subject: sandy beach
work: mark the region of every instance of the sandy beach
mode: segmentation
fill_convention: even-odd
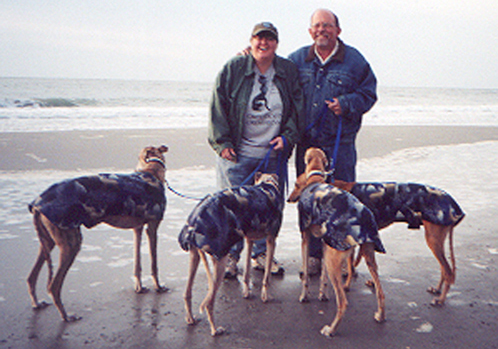
[[[313,278],[311,289],[314,298],[307,304],[299,304],[300,237],[295,206],[286,205],[283,227],[277,242],[277,257],[285,266],[285,276],[272,278],[271,293],[274,299],[265,305],[256,296],[246,301],[241,295],[241,284],[237,281],[225,281],[218,294],[215,312],[217,324],[229,330],[225,336],[211,338],[205,315],[197,315],[203,320],[195,327],[187,326],[184,319],[183,294],[187,274],[188,254],[181,250],[176,240],[178,233],[196,202],[167,192],[168,204],[164,220],[159,229],[159,273],[161,282],[171,290],[164,294],[149,293],[142,295],[134,294],[132,278],[132,232],[117,230],[103,225],[91,230],[83,229],[83,247],[65,281],[62,298],[68,312],[82,316],[83,320],[69,324],[63,323],[53,305],[42,311],[32,311],[25,281],[36,256],[38,245],[26,205],[51,183],[68,177],[97,172],[132,172],[140,149],[147,145],[167,144],[171,150],[166,154],[168,171],[166,176],[171,186],[183,193],[197,198],[215,190],[214,154],[207,144],[205,129],[46,132],[42,133],[0,133],[0,193],[2,198],[0,218],[0,254],[2,258],[0,291],[0,348],[324,348],[498,348],[498,223],[496,199],[498,195],[498,127],[427,126],[364,126],[358,137],[358,180],[388,180],[424,182],[449,191],[468,215],[455,230],[457,278],[444,307],[435,308],[430,305],[433,296],[424,291],[439,280],[439,266],[425,243],[422,230],[410,230],[403,224],[397,224],[381,231],[381,237],[388,253],[377,256],[381,280],[386,294],[387,322],[378,325],[372,318],[376,306],[374,294],[364,284],[369,275],[363,263],[348,295],[349,307],[336,337],[324,338],[319,332],[323,325],[330,323],[335,312],[334,299],[326,303],[316,300],[318,280]],[[195,314],[207,290],[205,271],[199,268],[194,291],[194,308]],[[143,241],[142,266],[146,285],[150,287],[148,245]],[[49,300],[45,290],[46,272],[45,267],[37,284],[40,299]],[[253,294],[259,295],[262,273],[253,272]],[[295,171],[291,165],[291,186]],[[52,255],[55,263],[58,249]]]

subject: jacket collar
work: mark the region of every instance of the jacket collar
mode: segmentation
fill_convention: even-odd
[[[337,52],[336,53],[329,61],[337,61],[341,63],[344,61],[345,51],[345,45],[342,41],[342,40],[338,38],[339,47]],[[310,62],[316,59],[317,59],[315,52],[315,44],[313,44],[309,49],[308,54],[305,60],[306,62]]]
[[[280,56],[276,55],[273,61],[273,65],[275,70],[275,76],[277,76],[281,78],[285,78],[286,74],[285,70],[283,66],[280,62],[282,59]],[[246,56],[247,58],[247,62],[245,70],[245,74],[244,74],[246,77],[255,75],[254,74],[254,69],[255,61],[254,57],[250,54]]]

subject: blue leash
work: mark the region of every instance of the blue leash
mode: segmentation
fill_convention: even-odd
[[[268,166],[269,159],[274,146],[272,146],[254,171],[242,182],[240,186],[247,184],[261,168],[264,165],[265,170]],[[193,200],[201,201],[203,198],[194,197],[182,194],[171,187],[166,179],[165,180],[166,186],[171,192],[180,197]],[[278,165],[278,169],[277,174],[280,178],[282,168],[283,158],[282,154],[279,154],[278,157],[279,162]],[[285,184],[287,188],[288,182],[287,169],[288,168],[284,167]],[[282,136],[284,143],[284,151],[287,147],[287,140]]]
[[[270,148],[263,159],[252,173],[247,176],[247,178],[239,185],[242,186],[248,184],[248,182],[254,178],[254,176],[261,168],[264,164],[264,168],[265,170],[268,166],[269,159],[274,146],[271,146]],[[287,188],[288,182],[287,170],[285,166],[282,166],[284,162],[282,158],[283,158],[282,153],[281,153],[279,154],[278,155],[278,166],[277,175],[281,178],[280,176],[283,175],[285,176],[285,185]],[[281,136],[283,140],[284,144],[284,151],[286,147],[287,149],[287,141],[285,137]],[[282,167],[284,168],[284,171],[282,171]]]
[[[341,135],[342,131],[342,116],[338,115],[339,121],[338,128],[335,141],[334,149],[332,158],[330,162],[329,169],[328,169],[332,176],[335,169],[335,165],[337,157],[340,140]],[[319,126],[322,127],[326,115],[330,108],[325,103],[317,118],[311,123],[306,127],[305,132],[309,132],[315,125],[318,120],[320,122]],[[335,114],[332,115],[336,116]]]
[[[194,197],[185,195],[180,193],[171,187],[166,179],[165,178],[165,182],[167,187],[171,192],[180,197],[193,200],[201,201],[203,198]]]

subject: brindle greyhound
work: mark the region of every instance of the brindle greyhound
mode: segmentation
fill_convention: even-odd
[[[306,171],[300,178],[288,199],[289,203],[298,201],[299,224],[302,235],[302,247],[303,269],[301,302],[308,302],[308,292],[309,276],[308,271],[309,249],[309,241],[311,234],[323,240],[323,264],[319,298],[323,300],[327,299],[325,291],[327,274],[335,290],[337,308],[336,315],[331,324],[322,328],[321,333],[327,336],[334,335],[347,307],[345,288],[349,287],[350,279],[343,286],[341,267],[346,260],[350,260],[355,246],[360,244],[360,256],[364,257],[375,285],[378,308],[374,315],[374,319],[378,322],[383,322],[385,318],[385,298],[377,271],[377,265],[375,259],[375,252],[385,252],[378,235],[377,226],[372,213],[352,195],[325,182],[324,172],[326,167],[326,157],[324,152],[316,148],[309,148],[305,155]],[[351,264],[349,276],[352,274]]]
[[[216,328],[214,320],[214,304],[217,291],[222,281],[229,250],[234,244],[243,239],[246,243],[247,249],[243,279],[243,298],[249,298],[251,294],[249,285],[251,250],[254,241],[265,238],[267,243],[267,256],[261,291],[261,300],[266,303],[269,299],[268,289],[271,270],[271,264],[275,248],[275,241],[282,223],[283,198],[280,192],[277,175],[256,173],[254,186],[244,186],[226,189],[205,197],[194,209],[188,218],[187,223],[179,234],[179,243],[183,249],[190,252],[189,274],[186,289],[184,296],[186,312],[186,320],[189,325],[195,325],[197,322],[192,313],[192,288],[200,259],[202,259],[207,271],[209,290],[200,307],[200,312],[206,311],[211,330],[211,335],[216,336],[225,333],[222,327]],[[214,276],[211,274],[206,256],[206,252],[212,256]]]
[[[338,180],[333,180],[332,185],[349,192],[355,196],[366,206],[371,210],[375,217],[379,229],[383,229],[395,222],[405,222],[409,224],[408,228],[417,229],[423,224],[425,231],[425,238],[428,246],[440,264],[441,274],[439,284],[435,287],[429,287],[427,291],[438,296],[433,299],[431,304],[437,306],[444,304],[450,287],[455,281],[456,273],[455,258],[453,244],[453,229],[464,218],[465,214],[454,199],[445,191],[426,185],[414,183],[396,183],[392,182],[378,183],[366,183],[346,182]],[[447,235],[449,238],[449,246],[451,267],[446,258],[444,246]],[[296,182],[296,187],[301,187],[306,180],[305,176],[301,175]],[[326,169],[328,159],[320,157]],[[321,176],[327,176],[324,171]]]
[[[135,290],[138,294],[148,291],[141,283],[140,247],[143,228],[147,226],[146,232],[149,241],[151,260],[152,278],[156,292],[166,292],[167,288],[159,284],[157,266],[157,229],[163,217],[166,204],[164,185],[166,168],[163,154],[169,149],[165,146],[147,147],[140,152],[136,172],[129,175],[103,174],[72,179],[52,185],[29,205],[33,218],[34,226],[40,241],[40,249],[34,265],[27,281],[33,309],[45,308],[49,303],[39,302],[36,293],[36,284],[42,266],[46,261],[49,269],[48,291],[64,321],[71,322],[82,318],[78,316],[67,314],[61,300],[61,290],[66,275],[80,249],[82,242],[81,225],[91,228],[103,222],[117,228],[134,230],[134,252],[135,262],[134,266]],[[54,278],[50,253],[56,244],[60,249],[60,261]]]

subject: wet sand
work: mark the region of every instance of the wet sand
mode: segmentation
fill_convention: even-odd
[[[65,174],[106,170],[131,172],[134,167],[138,152],[145,145],[167,144],[170,148],[167,158],[168,169],[176,176],[170,183],[181,186],[184,168],[204,174],[212,168],[214,156],[205,139],[206,130],[138,130],[0,134],[0,173],[4,202],[0,206],[10,216],[0,218],[0,255],[2,259],[0,287],[0,348],[311,348],[315,347],[366,348],[498,348],[496,330],[498,323],[498,234],[495,207],[466,211],[467,216],[454,232],[458,273],[445,307],[435,308],[430,305],[432,297],[425,289],[436,284],[439,276],[437,263],[426,245],[421,230],[406,230],[406,225],[398,224],[381,231],[381,237],[388,253],[377,257],[386,298],[387,322],[376,324],[372,317],[376,307],[374,294],[363,283],[369,278],[364,264],[348,295],[349,307],[336,337],[326,338],[318,334],[323,325],[331,321],[335,312],[335,300],[324,303],[313,298],[307,305],[297,302],[299,294],[300,239],[297,229],[294,207],[288,206],[281,234],[293,235],[282,240],[288,245],[291,240],[296,246],[277,246],[277,256],[286,268],[285,276],[272,278],[271,293],[274,299],[266,305],[258,299],[262,273],[253,272],[253,298],[245,301],[241,296],[241,284],[237,281],[225,281],[218,294],[215,312],[217,323],[227,329],[227,335],[215,338],[210,337],[208,323],[204,315],[198,315],[202,320],[196,327],[188,327],[185,322],[182,296],[186,280],[188,254],[179,249],[176,237],[186,216],[197,202],[177,197],[168,192],[168,206],[165,218],[159,229],[159,270],[161,282],[171,289],[168,293],[138,295],[133,292],[132,271],[132,233],[101,226],[84,232],[83,247],[64,284],[62,299],[69,313],[76,313],[84,318],[73,324],[63,324],[54,306],[41,311],[31,310],[25,282],[37,252],[38,245],[25,204],[40,192],[30,192],[29,186],[42,189]],[[491,127],[390,127],[372,126],[363,128],[358,139],[359,159],[373,159],[401,149],[433,145],[458,144],[498,139],[498,129]],[[194,313],[198,314],[198,307],[207,290],[205,272],[199,268],[194,291]],[[149,258],[145,241],[142,253],[142,267],[146,285],[151,286]],[[39,298],[48,300],[45,290],[46,272],[45,267],[38,282]],[[214,190],[214,180],[202,178],[204,189]],[[318,280],[313,278],[311,292],[317,294]],[[482,183],[482,196],[487,194],[487,186],[496,184]],[[196,183],[192,183],[190,192],[195,193]],[[455,166],[462,165],[455,158]]]

